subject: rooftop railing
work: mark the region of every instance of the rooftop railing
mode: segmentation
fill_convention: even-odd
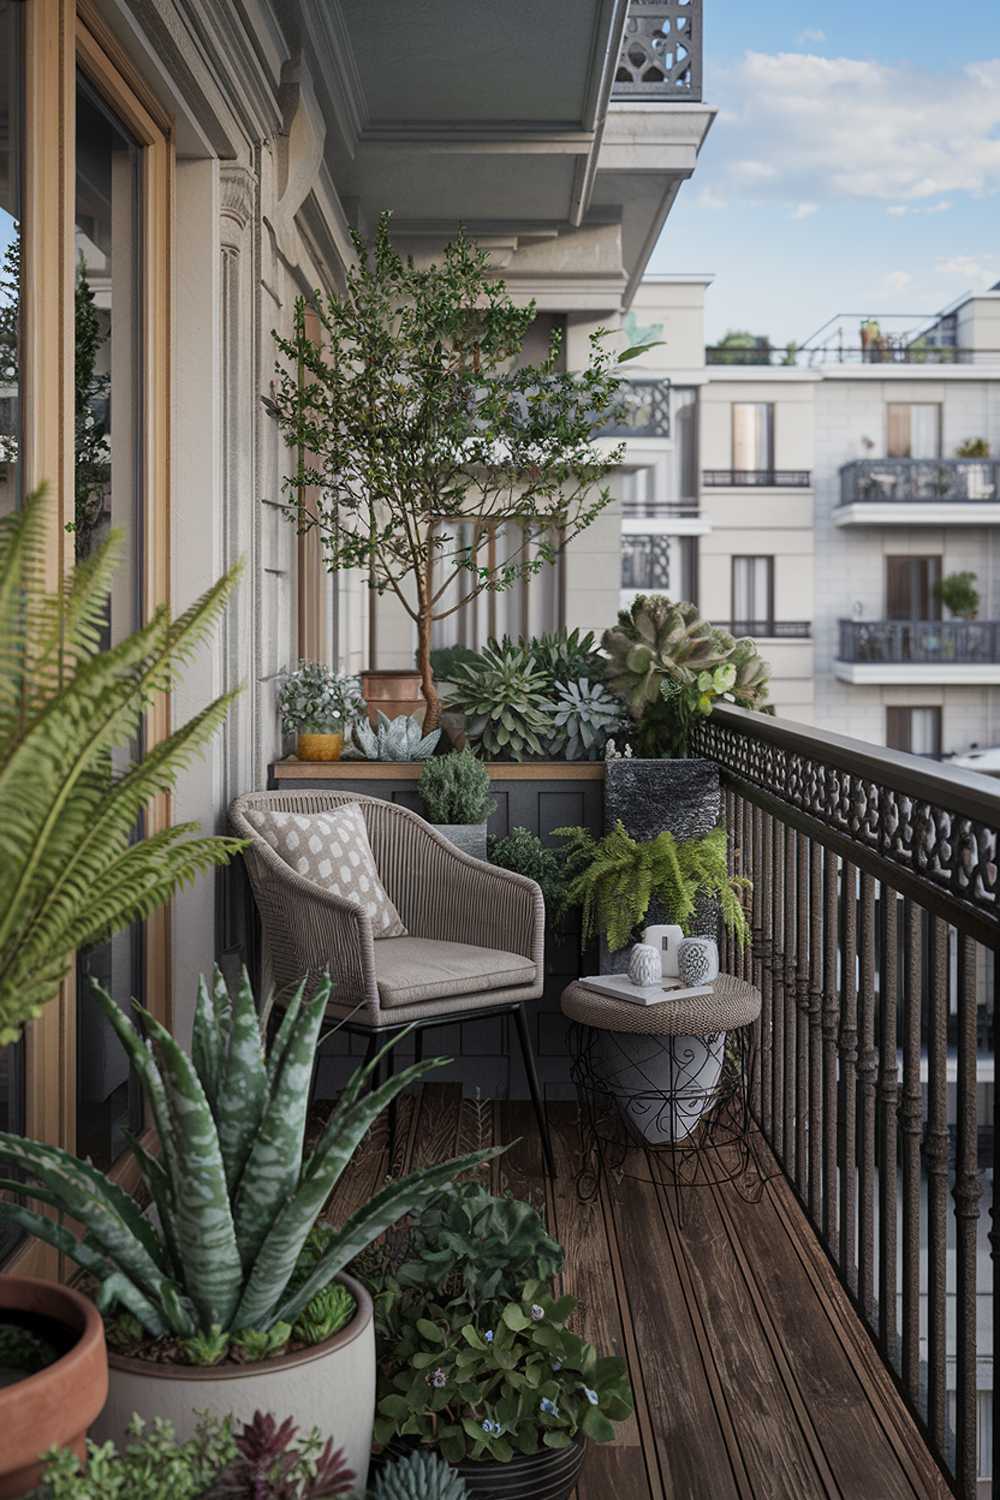
[[[841,504],[880,502],[940,503],[950,501],[973,502],[997,502],[1000,498],[1000,462],[987,459],[869,459],[852,460],[840,469]]]
[[[702,0],[665,0],[655,5],[630,1],[623,41],[612,89],[612,100],[699,102],[702,96]]]
[[[983,777],[770,717],[725,706],[698,725],[695,751],[716,761],[721,771],[733,871],[753,880],[752,947],[744,952],[729,943],[724,967],[754,981],[763,998],[752,1104],[765,1136],[959,1497],[975,1500],[981,1437],[989,1455],[988,1423],[977,1429],[980,1402],[992,1411],[992,1474],[1000,1475],[1000,1396],[991,1371],[992,1348],[1000,1348],[1000,1221],[983,1188],[995,1178],[1000,1125],[1000,1089],[977,1089],[977,1036],[988,1041],[990,1067],[1000,1047],[998,868],[1000,857],[1000,790]],[[992,1335],[979,1340],[976,1306],[992,1290]],[[978,1265],[977,1234],[989,1208],[988,1259]]]
[[[896,620],[871,621],[843,619],[839,621],[839,660],[852,663],[905,664],[990,664],[1000,662],[1000,621],[944,620],[940,621]]]
[[[960,365],[1000,365],[1000,349],[965,348],[953,346],[901,346],[884,349],[861,346],[831,345],[798,348],[793,344],[783,347],[774,347],[762,342],[748,347],[727,345],[705,346],[706,365],[714,366],[811,367],[837,365],[914,365],[937,366]]]

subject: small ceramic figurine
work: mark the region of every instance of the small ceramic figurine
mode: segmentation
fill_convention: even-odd
[[[643,943],[652,945],[660,951],[663,977],[678,977],[677,948],[683,937],[683,929],[677,924],[659,924],[649,926],[644,930],[642,938]]]
[[[719,976],[719,957],[717,943],[708,937],[692,936],[683,939],[678,946],[677,953],[678,975],[684,985],[692,987],[712,983]]]
[[[631,951],[628,968],[628,977],[633,984],[639,987],[648,987],[659,983],[662,978],[662,967],[660,951],[654,946],[649,944],[636,944]]]

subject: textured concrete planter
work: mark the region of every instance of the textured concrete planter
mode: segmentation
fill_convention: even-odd
[[[199,1411],[251,1420],[256,1410],[272,1413],[280,1422],[290,1415],[304,1433],[315,1427],[341,1448],[362,1489],[369,1461],[375,1398],[375,1349],[372,1302],[366,1290],[349,1276],[337,1277],[350,1291],[358,1304],[352,1321],[331,1338],[311,1348],[255,1364],[226,1363],[209,1368],[161,1364],[110,1354],[107,1405],[92,1434],[96,1440],[122,1442],[133,1412],[149,1422],[157,1416],[169,1419],[181,1440],[193,1436]]]
[[[487,821],[474,824],[432,824],[436,831],[463,852],[477,859],[487,860]]]
[[[103,1322],[95,1306],[80,1294],[58,1284],[22,1277],[0,1277],[0,1316],[7,1312],[31,1325],[37,1318],[38,1332],[65,1331],[68,1351],[47,1368],[0,1388],[0,1496],[5,1500],[26,1495],[38,1485],[44,1472],[38,1458],[52,1446],[68,1447],[82,1458],[88,1430],[104,1404],[109,1382]]]

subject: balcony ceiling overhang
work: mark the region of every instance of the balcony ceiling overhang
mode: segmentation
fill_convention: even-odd
[[[889,501],[882,503],[875,501],[860,501],[841,505],[833,511],[833,520],[836,527],[893,526],[915,527],[930,526],[938,528],[956,525],[963,526],[1000,526],[1000,502],[971,501],[967,503],[951,501],[938,503],[923,501]]]
[[[836,659],[834,663],[834,674],[838,680],[855,685],[937,685],[961,686],[1000,684],[1000,663],[980,662],[972,663],[950,662],[862,663]]]

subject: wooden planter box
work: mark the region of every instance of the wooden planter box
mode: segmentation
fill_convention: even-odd
[[[525,827],[550,844],[552,831],[560,826],[583,825],[599,836],[604,824],[604,762],[490,762],[491,791],[497,807],[489,823],[489,833],[503,836],[515,827]],[[509,1046],[501,1019],[468,1022],[434,1032],[434,1048],[456,1060],[436,1077],[460,1080],[468,1093],[480,1088],[484,1096],[529,1097],[515,1045]],[[566,1027],[558,1005],[563,988],[581,973],[579,921],[570,918],[563,933],[546,932],[546,989],[542,1000],[528,1007],[540,1076],[549,1098],[570,1097]],[[344,761],[329,763],[307,763],[291,758],[271,765],[269,788],[321,789],[334,786],[400,803],[423,816],[417,784],[421,763]],[[320,1085],[324,1093],[341,1085],[347,1065],[332,1057],[321,1074]],[[355,1040],[354,1053],[364,1053],[363,1043]],[[594,972],[595,955],[590,955],[588,972]]]

